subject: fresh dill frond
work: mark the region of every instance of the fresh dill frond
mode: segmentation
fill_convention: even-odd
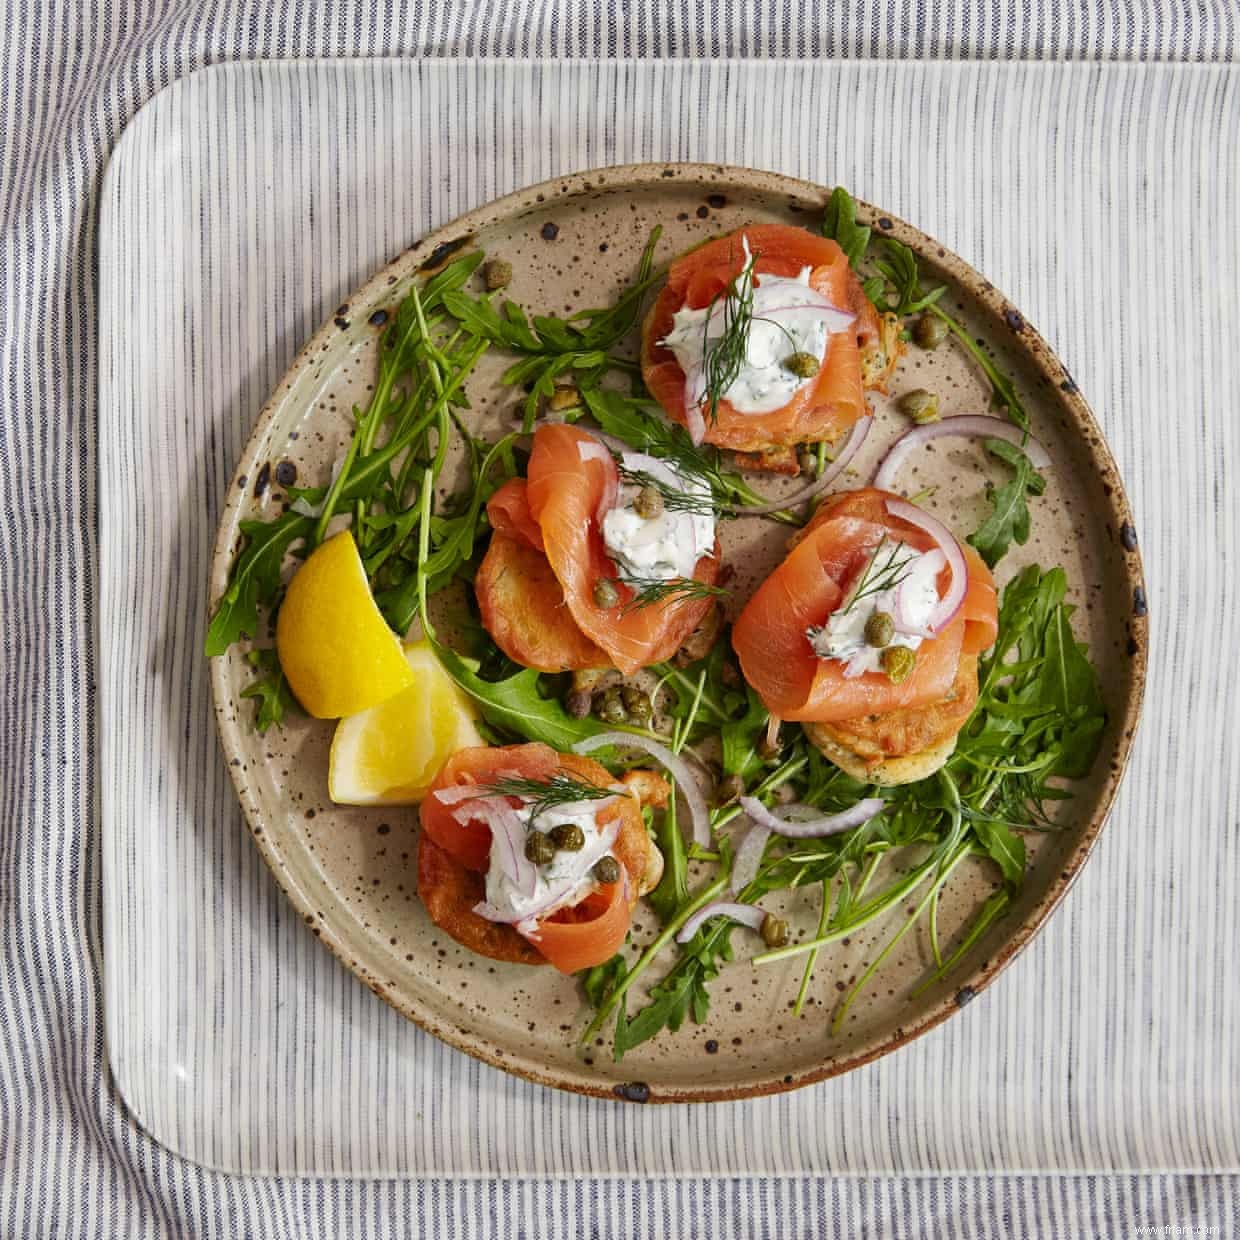
[[[891,542],[884,536],[879,542],[871,559],[844,605],[834,615],[845,616],[860,602],[866,598],[894,589],[903,582],[911,570],[908,566],[912,557],[901,557],[906,545],[898,542]],[[884,547],[889,545],[890,549],[884,560],[880,563]]]
[[[755,257],[750,254],[737,277],[710,302],[708,314],[703,324],[703,372],[705,380],[705,391],[699,405],[707,404],[707,414],[712,422],[716,420],[718,403],[741,372],[747,359],[749,332],[753,317],[754,288],[753,283]],[[722,298],[723,333],[713,342],[710,338],[710,324]]]
[[[712,493],[702,494],[698,492],[681,490],[671,486],[663,480],[643,470],[632,470],[619,463],[617,467],[621,481],[642,488],[649,487],[657,491],[662,501],[664,510],[671,512],[686,512],[696,515],[719,516]]]
[[[649,606],[669,602],[676,606],[701,599],[726,596],[727,590],[692,578],[679,577],[667,580],[652,578],[639,578],[626,580],[612,579],[612,585],[626,585],[634,592],[633,596],[623,607],[620,614],[625,615]]]
[[[526,801],[530,809],[531,821],[547,810],[556,806],[584,801],[605,799],[616,795],[615,790],[559,772],[544,780],[513,776],[497,779],[488,789],[489,794],[500,796],[516,796]]]

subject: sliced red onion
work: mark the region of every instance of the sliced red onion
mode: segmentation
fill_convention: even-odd
[[[486,794],[478,785],[453,785],[434,790],[430,795],[446,806],[454,805],[466,800],[475,799]]]
[[[792,838],[816,838],[849,830],[868,822],[883,810],[885,803],[881,798],[866,798],[841,813],[798,820],[791,819],[790,815],[802,812],[818,814],[814,808],[794,802],[780,807],[779,812],[772,812],[754,797],[744,796],[738,801],[745,813],[755,824],[775,833]]]
[[[645,736],[609,730],[583,740],[572,747],[576,753],[585,754],[611,746],[633,748],[643,751],[656,759],[666,770],[683,793],[690,815],[693,841],[704,848],[710,847],[711,835],[707,805],[694,775],[683,759],[665,746]]]
[[[583,462],[595,459],[607,462],[612,460],[611,454],[603,444],[593,438],[585,440],[578,440],[579,459]]]
[[[1015,425],[1003,419],[986,415],[958,415],[911,429],[897,440],[879,466],[874,476],[873,485],[882,489],[892,489],[896,475],[909,454],[928,442],[943,437],[997,438],[1021,447],[1035,468],[1041,470],[1051,467],[1051,458],[1042,444]]]
[[[823,474],[808,486],[785,499],[758,506],[730,505],[722,506],[721,510],[738,517],[759,517],[805,503],[827,489],[843,472],[862,445],[873,422],[872,417],[867,415],[857,421],[851,429],[838,454]]]
[[[963,551],[952,532],[935,517],[907,501],[893,499],[885,501],[888,513],[918,527],[928,534],[945,556],[951,577],[947,592],[939,601],[926,626],[931,634],[935,634],[955,617],[964,601],[968,588],[968,570]]]
[[[494,855],[502,872],[525,898],[531,898],[535,893],[537,882],[537,868],[525,855],[526,826],[503,797],[489,796],[477,798],[455,810],[453,816],[462,824],[481,819],[490,829],[495,848]]]
[[[589,875],[593,867],[601,858],[609,853],[619,831],[619,821],[615,820],[605,825],[598,833],[588,838],[584,848],[573,855],[575,872],[547,884],[545,895],[535,907],[514,911],[492,905],[485,900],[473,906],[473,911],[487,920],[510,925],[527,921],[536,921],[560,907]]]
[[[823,304],[812,303],[782,306],[763,310],[760,315],[754,317],[768,318],[791,317],[794,313],[821,319],[826,326],[829,334],[836,334],[847,330],[855,321],[856,316],[832,305],[824,300]]]
[[[756,877],[764,852],[765,846],[772,833],[769,828],[759,825],[753,825],[741,840],[734,855],[730,885],[733,894],[737,894]]]
[[[715,916],[725,916],[756,931],[760,930],[766,915],[763,909],[753,905],[731,902],[719,901],[707,905],[700,909],[688,919],[677,934],[676,939],[679,944],[686,943],[697,931],[704,922]]]

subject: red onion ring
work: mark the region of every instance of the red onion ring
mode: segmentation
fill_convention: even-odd
[[[503,874],[515,885],[522,896],[528,899],[534,895],[537,884],[537,868],[524,854],[526,827],[503,797],[488,796],[476,798],[455,810],[452,817],[463,824],[480,819],[489,827],[495,847],[496,859]]]
[[[683,794],[690,814],[693,841],[704,848],[709,847],[711,839],[709,812],[703,795],[692,772],[683,759],[665,746],[645,736],[616,731],[607,731],[585,739],[573,746],[574,753],[585,754],[611,746],[639,749],[655,758],[667,771]]]
[[[787,305],[763,310],[761,314],[755,313],[754,318],[772,318],[799,313],[822,320],[827,327],[829,334],[833,335],[847,330],[855,321],[856,316],[834,306],[824,299],[822,303],[812,303]]]
[[[888,513],[918,527],[930,536],[944,555],[952,575],[947,592],[939,601],[926,626],[931,634],[935,634],[953,619],[964,602],[968,587],[968,570],[963,551],[952,532],[940,521],[915,505],[903,500],[890,499],[885,502]]]
[[[865,798],[846,810],[836,814],[797,821],[790,820],[787,816],[798,811],[818,812],[809,807],[795,802],[782,806],[777,815],[755,798],[744,795],[739,802],[746,815],[757,825],[789,838],[816,838],[849,830],[865,823],[882,812],[886,803],[880,798]]]
[[[725,916],[756,931],[760,930],[766,915],[764,910],[753,905],[721,901],[716,901],[701,908],[688,919],[677,934],[676,939],[679,944],[686,943],[697,931],[704,922],[715,916]]]
[[[764,852],[766,844],[772,834],[769,828],[755,824],[743,837],[734,856],[730,884],[731,892],[736,895],[756,877]]]
[[[735,505],[723,505],[720,510],[737,517],[758,517],[806,503],[830,486],[843,472],[862,445],[874,419],[867,415],[857,421],[851,429],[838,454],[821,476],[808,486],[783,500],[757,506]]]
[[[911,452],[934,439],[946,437],[997,438],[1021,447],[1035,468],[1041,470],[1051,467],[1051,458],[1042,444],[1015,425],[1003,419],[986,415],[958,415],[909,430],[896,441],[880,464],[873,477],[873,486],[891,491],[898,470]]]

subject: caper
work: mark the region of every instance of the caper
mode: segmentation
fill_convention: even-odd
[[[914,389],[904,394],[897,403],[899,409],[915,423],[920,425],[939,421],[938,404],[938,396],[924,389]]]
[[[554,859],[556,848],[552,840],[540,830],[532,829],[527,833],[524,852],[527,859],[537,865],[544,865],[549,863]]]
[[[627,715],[620,691],[619,686],[611,686],[594,697],[594,713],[603,721],[609,723],[622,723],[627,721]]]
[[[757,743],[756,748],[759,756],[765,760],[773,759],[781,752],[782,746],[780,742],[778,729],[773,736],[764,735]]]
[[[492,259],[485,263],[482,270],[483,280],[487,291],[495,291],[508,285],[512,277],[512,267],[510,263],[499,259]]]
[[[916,661],[916,657],[913,650],[905,646],[889,646],[883,652],[881,658],[883,669],[891,682],[895,684],[903,683],[913,671]]]
[[[557,849],[570,852],[580,851],[584,847],[585,841],[584,833],[581,827],[574,823],[562,823],[554,826],[549,834],[551,842]]]
[[[581,400],[578,390],[572,386],[566,385],[556,387],[548,401],[548,410],[554,412],[559,412],[580,406]]]
[[[581,689],[573,689],[564,697],[564,706],[567,714],[574,719],[582,719],[590,714],[592,706],[592,695],[589,690]]]
[[[818,460],[817,453],[809,449],[803,449],[798,453],[797,460],[798,465],[801,472],[807,475],[815,475],[817,472]]]
[[[652,718],[653,710],[650,695],[633,685],[624,685],[621,689],[621,697],[623,705],[632,723],[640,725],[647,723]]]
[[[783,366],[794,375],[800,378],[809,378],[819,373],[820,365],[819,361],[813,354],[802,351],[797,351],[783,359]]]
[[[777,948],[785,946],[788,942],[790,937],[790,929],[787,921],[769,913],[764,917],[761,927],[762,938],[768,948]]]
[[[621,875],[619,862],[613,856],[605,856],[594,865],[592,873],[595,879],[601,883],[610,884],[618,882]]]
[[[893,617],[888,613],[880,611],[874,611],[866,622],[864,630],[865,641],[869,646],[879,648],[887,647],[894,637],[895,629]]]
[[[925,313],[915,322],[912,333],[915,343],[922,349],[932,350],[938,347],[945,339],[948,334],[947,324],[940,318],[932,313]]]
[[[744,781],[738,774],[730,774],[721,779],[716,788],[715,804],[719,807],[726,805],[738,799],[745,791]]]
[[[663,515],[664,509],[664,498],[656,486],[648,485],[642,487],[634,499],[632,505],[634,512],[640,517],[648,520],[655,519]]]
[[[620,598],[618,590],[613,582],[605,578],[600,578],[594,583],[593,594],[593,599],[596,606],[607,609],[614,608],[619,604]]]

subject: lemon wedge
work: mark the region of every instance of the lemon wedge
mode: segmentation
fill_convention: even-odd
[[[416,679],[404,657],[400,641],[386,623],[371,594],[362,561],[351,533],[346,530],[323,543],[309,556],[291,580],[277,620],[276,649],[289,686],[308,713],[319,718],[336,718],[364,711],[410,687]]]
[[[370,709],[341,720],[334,735],[329,761],[329,794],[334,802],[352,805],[406,805],[420,802],[443,763],[459,749],[485,744],[475,725],[476,716],[469,697],[462,693],[440,665],[427,642],[406,645],[404,655],[415,682],[410,688]]]

